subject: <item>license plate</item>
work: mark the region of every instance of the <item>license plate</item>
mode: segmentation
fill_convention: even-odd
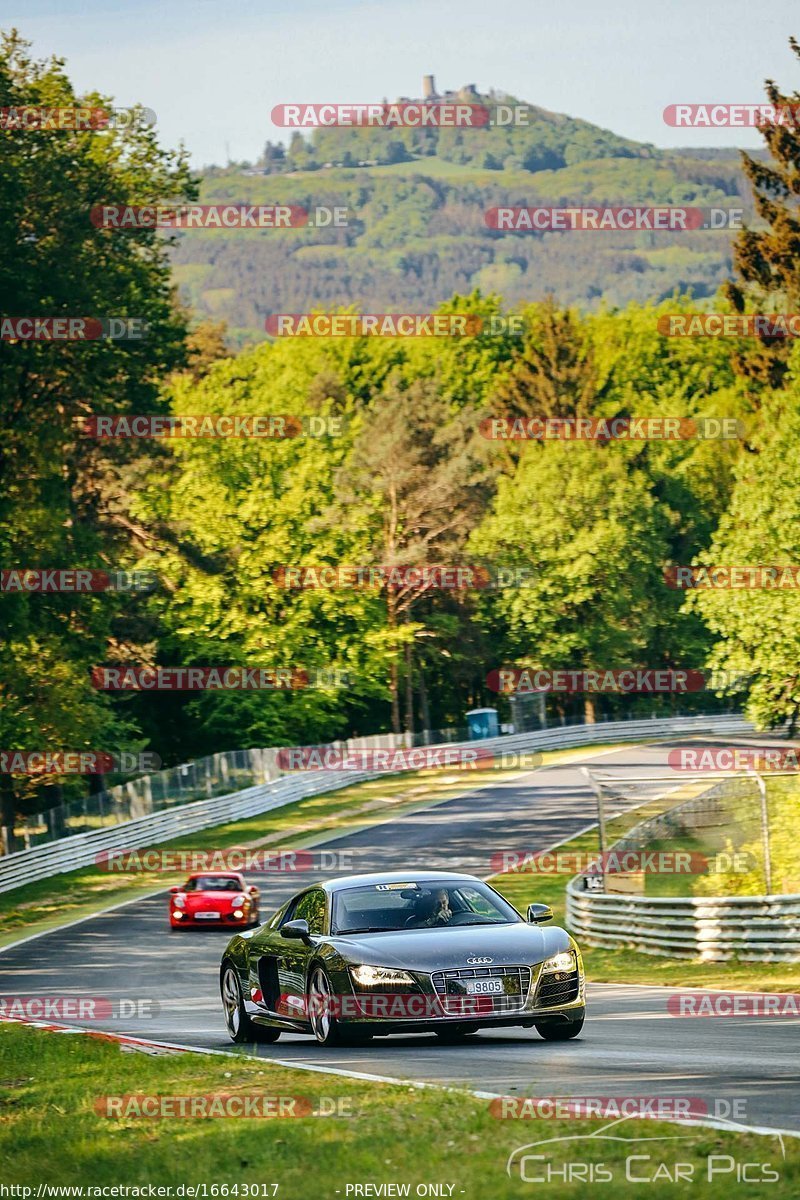
[[[497,994],[502,995],[504,991],[502,979],[477,979],[465,981],[467,994],[474,995],[492,995]]]
[[[219,920],[220,914],[216,912],[199,912],[195,914],[195,920]]]

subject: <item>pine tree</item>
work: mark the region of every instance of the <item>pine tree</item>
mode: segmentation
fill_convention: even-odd
[[[768,163],[742,152],[743,169],[752,187],[756,213],[769,226],[765,229],[744,228],[738,235],[733,245],[734,263],[739,280],[727,284],[724,290],[735,310],[741,314],[755,305],[762,311],[794,311],[800,300],[800,211],[796,205],[800,192],[800,128],[792,118],[784,124],[763,124],[760,129],[769,157]],[[779,387],[786,373],[790,345],[785,337],[759,339],[744,351],[736,351],[734,362],[738,372],[768,386]],[[768,100],[777,109],[800,113],[800,93],[784,94],[773,80],[766,80],[765,87]],[[790,37],[790,45],[796,57],[800,60],[800,43]]]

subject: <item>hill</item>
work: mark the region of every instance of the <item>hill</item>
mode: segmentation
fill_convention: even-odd
[[[735,153],[696,149],[666,151],[626,139],[579,119],[527,105],[527,125],[473,129],[316,129],[309,137],[294,131],[288,149],[268,142],[259,163],[207,169],[200,178],[202,203],[345,205],[349,211],[347,228],[246,231],[200,230],[182,232],[173,254],[176,277],[185,297],[201,315],[228,321],[234,346],[262,338],[266,314],[354,304],[364,311],[427,311],[457,292],[498,291],[512,306],[554,293],[560,301],[586,308],[668,297],[676,290],[710,297],[730,271],[730,235],[727,231],[504,233],[486,227],[484,212],[496,205],[689,205],[749,209],[749,192]],[[456,94],[495,109],[498,104],[519,105],[517,98],[469,89]]]

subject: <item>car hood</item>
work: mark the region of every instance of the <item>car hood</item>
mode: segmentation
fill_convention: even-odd
[[[462,968],[468,966],[533,965],[570,946],[570,938],[566,931],[558,927],[543,928],[525,923],[493,926],[462,926],[331,937],[330,942],[348,963],[396,967],[416,971]],[[487,958],[492,961],[484,964],[469,963],[469,958]]]

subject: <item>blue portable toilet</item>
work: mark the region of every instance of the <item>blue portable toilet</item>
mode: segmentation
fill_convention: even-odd
[[[470,740],[495,737],[499,736],[498,712],[496,708],[479,708],[466,712]]]

